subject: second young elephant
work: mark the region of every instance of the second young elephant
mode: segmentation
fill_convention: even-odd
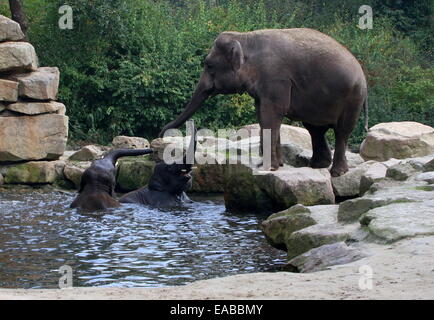
[[[345,153],[349,136],[356,125],[362,108],[365,108],[365,127],[367,127],[367,85],[363,71],[358,61],[346,48],[330,37],[315,30],[303,28],[294,29],[279,29],[261,30],[244,33],[234,32],[223,32],[218,36],[204,62],[204,69],[191,99],[182,113],[176,119],[165,126],[160,135],[168,129],[178,127],[191,117],[207,98],[219,94],[247,93],[254,98],[261,129],[271,129],[271,168],[264,169],[277,170],[282,163],[280,143],[280,127],[284,117],[302,122],[311,135],[313,154],[310,164],[314,169],[328,167],[332,162],[331,152],[325,138],[326,131],[331,127],[334,131],[336,139],[335,149],[331,171],[332,176],[338,176],[348,171]]]
[[[163,160],[157,163],[147,186],[131,192],[120,198],[120,203],[134,203],[153,206],[154,207],[171,207],[180,205],[187,202],[192,202],[187,196],[186,191],[192,187],[192,178],[190,174],[192,169],[192,165],[196,148],[196,130],[193,125],[191,139],[187,152],[183,156],[180,163],[167,163]],[[192,158],[189,164],[187,158]]]

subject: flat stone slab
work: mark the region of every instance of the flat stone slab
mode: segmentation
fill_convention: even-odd
[[[83,147],[79,150],[72,154],[69,158],[69,160],[78,161],[91,161],[102,158],[104,151],[100,148],[97,146],[93,145],[89,145]]]
[[[142,149],[149,148],[150,144],[148,140],[144,138],[140,137],[121,136],[117,136],[112,140],[112,144],[115,149],[122,149],[127,148],[138,149]]]
[[[63,173],[65,178],[73,183],[78,190],[81,182],[81,177],[83,173],[91,164],[90,160],[89,162],[75,162],[73,163],[67,162],[64,168]]]
[[[360,154],[365,160],[371,160],[384,161],[392,158],[401,159],[424,156],[434,153],[434,128],[420,123],[408,121],[398,122],[380,123],[370,128],[366,139],[361,143]]]
[[[0,101],[12,102],[16,102],[18,98],[18,82],[2,79],[0,79]]]
[[[347,196],[355,196],[359,195],[360,191],[361,183],[361,179],[364,174],[374,162],[369,161],[362,164],[354,168],[350,168],[349,171],[342,175],[337,177],[331,177],[331,180],[334,192],[336,196],[346,197]]]
[[[369,190],[369,189],[374,183],[382,179],[386,178],[387,166],[382,163],[374,163],[361,175],[360,179],[359,194],[362,195]]]
[[[310,205],[323,204],[333,204],[335,200],[329,171],[326,169],[314,169],[305,167],[299,168],[282,168],[279,170],[262,175],[257,175],[258,186],[264,190],[272,198],[276,201],[287,207],[296,204]]]
[[[13,71],[33,71],[37,69],[38,65],[38,61],[34,47],[30,43],[26,42],[5,42],[0,44],[0,72]]]
[[[5,179],[5,183],[10,184],[40,184],[53,183],[59,176],[63,170],[63,166],[66,164],[62,161],[34,161],[9,167],[6,174]]]
[[[191,192],[216,193],[223,193],[225,189],[225,173],[224,175],[225,166],[221,165],[209,164],[205,164],[201,165],[199,164],[194,166],[196,167],[192,172],[192,179],[193,177]]]
[[[302,273],[314,272],[328,269],[331,266],[345,264],[362,259],[367,255],[355,248],[347,246],[344,241],[331,244],[325,245],[310,250],[290,260],[287,265]]]
[[[425,183],[419,183],[415,182],[413,183],[408,183],[403,185],[393,186],[383,188],[372,194],[367,194],[362,197],[353,199],[347,200],[339,204],[338,217],[338,221],[346,223],[357,221],[361,216],[361,215],[374,208],[385,206],[393,203],[414,202],[422,202],[434,196],[434,194],[424,190]]]
[[[7,41],[18,41],[23,39],[24,35],[19,24],[11,19],[8,18],[2,15],[0,15],[0,42]]]
[[[434,171],[434,157],[433,159],[429,161],[423,165],[423,171]]]
[[[434,184],[434,171],[430,171],[432,172],[425,172],[418,174],[415,178],[415,180],[421,181],[425,181],[430,184]]]
[[[126,191],[131,191],[146,186],[153,172],[155,166],[155,162],[148,160],[146,156],[141,156],[139,157],[127,157],[123,158],[118,161],[118,165],[116,181],[117,185],[121,190]]]
[[[39,100],[56,100],[58,91],[60,74],[58,67],[40,67],[35,71],[30,73],[14,75],[10,78],[19,82],[19,96],[22,97]]]
[[[0,146],[0,162],[9,161],[38,160],[49,159],[58,159],[65,151],[68,133],[68,117],[56,114],[42,114],[44,115],[32,116],[10,117],[0,117]]]
[[[49,102],[20,102],[9,104],[6,109],[12,111],[27,115],[35,115],[49,113],[55,113],[63,115],[65,114],[66,108],[64,104],[54,101]]]
[[[312,150],[311,139],[309,132],[305,128],[282,124],[280,129],[280,133],[281,143],[283,144],[287,143],[291,143],[296,145],[304,149]],[[241,129],[245,129],[251,132],[251,136],[258,136],[260,127],[257,123],[242,127]]]
[[[274,247],[286,251],[286,243],[293,232],[297,231],[316,224],[332,224],[336,222],[337,216],[338,205],[321,205],[308,207],[298,204],[288,209],[271,215],[261,223],[261,228],[265,235],[268,242]]]
[[[428,200],[430,201],[407,203],[395,203],[369,210],[368,212],[361,217],[361,223],[367,226],[370,232],[380,238],[391,242],[399,240],[403,238],[425,235],[434,235],[434,200]]]
[[[324,245],[347,240],[355,230],[357,226],[347,226],[347,227],[337,224],[316,224],[294,232],[287,238],[286,244],[288,259],[291,259],[310,250]]]

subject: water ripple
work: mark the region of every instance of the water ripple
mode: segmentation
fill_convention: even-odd
[[[252,214],[232,214],[227,212],[221,199],[199,199],[194,203],[171,210],[159,210],[137,205],[128,205],[107,211],[105,215],[81,215],[68,207],[75,195],[56,192],[39,192],[15,193],[3,190],[0,194],[0,287],[17,288],[57,288],[60,275],[58,271],[61,266],[67,264],[73,268],[73,285],[79,286],[156,287],[166,285],[180,285],[197,280],[234,274],[269,270],[274,265],[284,263],[284,253],[269,247],[258,227],[262,217]]]

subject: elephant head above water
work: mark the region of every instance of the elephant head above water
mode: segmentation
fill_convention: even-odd
[[[325,138],[325,133],[330,127],[335,131],[336,143],[331,172],[332,176],[339,176],[348,171],[345,155],[348,139],[356,125],[362,108],[365,112],[365,127],[367,127],[367,84],[362,68],[354,56],[344,47],[329,36],[312,29],[295,29],[277,29],[261,30],[244,33],[234,32],[223,32],[216,39],[210,52],[204,62],[204,69],[194,92],[184,111],[173,121],[166,125],[160,133],[161,137],[167,129],[179,127],[194,114],[207,98],[220,94],[247,93],[254,98],[261,129],[271,129],[271,168],[264,169],[277,170],[282,163],[280,143],[280,127],[284,117],[297,121],[301,121],[312,137],[313,155],[309,165],[314,168],[326,168],[332,163],[331,152]]]

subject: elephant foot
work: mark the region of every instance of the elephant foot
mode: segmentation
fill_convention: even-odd
[[[330,168],[330,173],[332,177],[336,177],[340,176],[344,174],[349,171],[347,164],[345,163],[343,164],[333,165],[331,169]]]
[[[279,168],[284,166],[283,161],[282,163],[276,164],[272,164],[270,167],[266,168],[264,166],[263,170],[266,171],[277,171]],[[263,166],[263,161],[259,162],[256,166],[258,168]]]
[[[312,168],[328,168],[332,162],[331,159],[314,159],[313,157],[310,161],[309,166]]]

